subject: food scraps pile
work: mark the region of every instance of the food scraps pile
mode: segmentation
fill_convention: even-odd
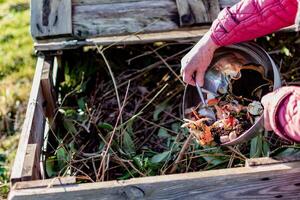
[[[201,145],[213,145],[226,143],[234,140],[244,132],[248,130],[254,123],[263,112],[263,108],[260,102],[256,101],[247,100],[241,101],[241,98],[235,97],[228,94],[222,97],[209,100],[207,105],[212,108],[216,115],[217,120],[215,122],[211,119],[204,116],[199,115],[196,109],[192,109],[191,115],[193,115],[192,120],[186,119],[186,123],[182,127],[187,127]]]
[[[242,60],[234,55],[228,55],[223,58],[212,67],[213,69],[208,71],[206,81],[210,83],[209,87],[215,95],[207,95],[207,106],[215,113],[216,121],[205,116],[201,116],[199,109],[201,109],[203,105],[202,104],[185,110],[186,117],[185,122],[181,127],[187,127],[199,143],[204,146],[213,146],[227,143],[234,140],[250,128],[259,118],[263,111],[263,105],[257,100],[260,100],[262,96],[264,86],[271,86],[273,82],[264,77],[265,72],[263,66],[243,65],[243,60]],[[251,88],[251,84],[256,86],[248,91],[243,96],[234,94],[237,89],[245,91],[249,88]],[[240,80],[244,78],[255,77],[254,72],[258,75],[255,81]],[[245,85],[237,84],[233,84],[238,81],[243,82]]]

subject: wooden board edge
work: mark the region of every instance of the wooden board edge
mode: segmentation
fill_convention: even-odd
[[[201,27],[194,28],[186,29],[188,28],[183,28],[176,30],[165,32],[147,33],[143,33],[127,35],[115,36],[99,37],[91,38],[83,40],[77,40],[73,38],[67,38],[64,41],[62,38],[58,39],[43,40],[37,41],[34,44],[35,49],[38,51],[50,51],[61,50],[74,49],[86,46],[94,46],[95,44],[100,45],[106,46],[111,45],[122,45],[141,44],[159,42],[195,42],[199,40],[207,31],[209,31],[210,26],[205,26]],[[277,32],[291,32],[295,31],[295,26],[290,26],[285,28],[284,28]]]
[[[21,180],[22,176],[22,169],[24,165],[26,152],[27,147],[29,143],[31,131],[31,127],[34,115],[36,101],[38,97],[40,81],[40,78],[42,74],[42,65],[43,67],[44,58],[42,57],[38,57],[37,61],[35,74],[33,79],[32,86],[26,112],[25,119],[23,125],[19,142],[17,151],[12,170],[10,180],[11,178],[11,183]]]
[[[10,178],[11,184],[20,181],[24,178],[28,181],[29,176],[25,168],[33,169],[35,166],[28,166],[33,163],[38,162],[39,158],[42,136],[43,132],[39,129],[43,129],[45,118],[44,120],[43,105],[44,98],[41,91],[41,81],[42,72],[44,61],[44,57],[38,57],[36,67],[35,74],[33,79],[32,86],[26,112],[25,118],[22,129],[16,155],[12,169]],[[32,174],[32,178],[38,178],[33,172],[31,169]],[[32,145],[36,144],[36,147],[32,146]],[[31,156],[27,154],[30,152]],[[39,115],[36,113],[39,112]],[[27,159],[30,157],[31,159]]]
[[[111,45],[122,45],[137,44],[158,42],[163,41],[161,42],[180,41],[196,41],[200,39],[209,29],[208,27],[201,27],[201,28],[186,30],[188,29],[181,29],[172,31],[164,32],[149,33],[115,36],[99,37],[91,38],[84,40],[77,40],[57,41],[53,40],[43,41],[39,41],[35,42],[34,46],[36,50],[41,51],[63,50],[70,49],[74,49],[79,48],[85,46],[104,45],[104,46]]]
[[[266,184],[270,184],[270,187],[274,187],[272,181],[268,182],[269,180],[276,179],[275,183],[279,184],[276,182],[281,176],[283,180],[287,180],[291,179],[291,184],[295,185],[300,184],[297,177],[294,175],[300,173],[300,162],[293,162],[289,163],[284,163],[251,167],[234,168],[228,169],[214,170],[202,172],[196,172],[180,174],[140,178],[136,178],[124,181],[113,181],[94,183],[76,184],[66,185],[50,188],[43,188],[12,190],[9,199],[27,199],[25,198],[35,199],[44,198],[51,194],[51,198],[70,198],[79,199],[90,194],[90,199],[100,199],[108,198],[110,194],[112,199],[117,199],[123,196],[125,200],[128,195],[149,195],[160,196],[155,192],[163,193],[165,189],[169,189],[176,188],[176,183],[180,184],[180,188],[189,194],[189,187],[198,188],[197,184],[202,187],[211,184],[211,185],[215,184],[216,190],[228,187],[227,183],[236,184],[244,180],[248,180],[245,184],[251,185],[251,181],[255,181],[256,186],[259,183]],[[203,190],[204,193],[206,188],[199,188],[199,190]],[[280,183],[284,185],[289,183]],[[294,192],[297,188],[293,188]]]

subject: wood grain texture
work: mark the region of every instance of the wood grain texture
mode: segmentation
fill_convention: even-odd
[[[102,36],[121,35],[126,35],[138,32],[148,33],[175,30],[179,29],[179,24],[184,25],[192,25],[206,23],[211,23],[216,17],[221,8],[233,5],[239,0],[177,0],[177,6],[175,0],[71,0],[31,0],[31,28],[32,36],[40,41],[49,38],[65,38],[69,40],[72,38],[78,38],[82,39]]]
[[[35,144],[28,144],[27,147],[25,156],[25,160],[24,165],[22,169],[22,181],[26,181],[31,180],[38,179],[40,178],[39,173],[39,169],[37,168],[38,164],[37,155],[37,145]]]
[[[85,40],[77,41],[78,40],[66,41],[52,41],[54,40],[45,41],[42,43],[35,43],[35,49],[41,51],[57,50],[72,49],[78,48],[84,46],[94,46],[95,44],[102,45],[109,45],[113,44],[118,45],[124,45],[137,44],[150,43],[159,41],[180,42],[196,41],[200,39],[210,28],[206,26],[195,29],[190,28],[188,29],[182,29],[174,30],[166,32],[148,33],[144,33],[136,34],[121,36],[113,36],[97,37]]]
[[[53,83],[52,70],[51,66],[53,66],[53,64],[54,60],[49,58],[50,59],[45,60],[44,63],[41,79],[41,86],[43,94],[46,100],[45,102],[46,104],[46,118],[47,116],[51,125],[53,122],[53,117],[57,109],[56,100],[56,93],[54,89]]]
[[[62,35],[71,34],[72,32],[72,23],[71,0],[31,0],[31,32],[32,36],[36,38]]]
[[[151,32],[176,29],[178,28],[178,16],[176,4],[173,0],[160,0],[146,1],[118,3],[112,4],[78,5],[73,7],[73,33],[75,37],[87,37],[111,35],[117,35],[140,32]]]
[[[26,158],[26,153],[29,147],[27,146],[30,144],[36,144],[35,154],[40,155],[40,150],[42,143],[43,136],[42,135],[44,127],[45,120],[44,115],[44,110],[43,106],[44,100],[41,89],[40,84],[40,79],[41,79],[44,60],[42,57],[38,57],[35,74],[33,81],[30,95],[28,103],[27,110],[21,133],[17,152],[11,174],[11,183],[22,180],[23,175],[28,177],[27,173],[23,174],[23,169],[26,164],[27,167],[30,163],[28,165]],[[39,161],[38,157],[35,163],[36,165]],[[33,175],[33,178],[37,178],[37,177]],[[38,166],[36,166],[38,172]]]
[[[61,187],[32,189],[30,190],[14,190],[11,194],[11,199],[19,200],[28,199],[43,199],[47,200],[58,199],[70,199],[74,200],[85,199],[108,199],[112,200],[135,199],[164,199],[168,200],[175,199],[274,199],[278,198],[289,199],[300,199],[300,182],[299,178],[300,172],[300,162],[293,162],[295,163],[278,164],[263,166],[238,168],[181,174],[152,177],[140,178],[133,179],[126,181],[114,181],[99,183],[92,183],[76,185],[68,185]]]
[[[191,12],[190,4],[189,4],[188,0],[176,0],[177,7],[179,15],[180,23],[181,26],[186,26],[191,25],[195,23],[195,19],[192,13]]]
[[[239,2],[241,1],[239,0],[219,0],[219,3],[221,8],[230,7]]]
[[[203,0],[176,0],[179,15],[180,21],[180,25],[183,26],[193,25],[198,24],[209,23],[213,21],[217,16],[220,11],[220,7],[219,2],[218,0],[209,0],[211,1]]]
[[[15,190],[29,189],[40,188],[51,187],[63,185],[74,184],[76,183],[76,177],[58,177],[60,178],[55,178],[42,180],[38,180],[28,181],[18,182],[15,184],[14,185],[12,189]]]
[[[123,2],[121,3],[130,2],[138,2],[142,0],[72,0],[72,5],[84,5],[91,4],[89,5],[98,4],[108,4],[119,3]],[[153,0],[149,0],[147,1],[151,1]]]

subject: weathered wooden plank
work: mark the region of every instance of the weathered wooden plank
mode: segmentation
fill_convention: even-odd
[[[126,181],[114,181],[98,183],[92,183],[76,185],[68,185],[60,187],[48,188],[40,188],[28,190],[16,190],[12,191],[10,198],[15,200],[34,199],[71,199],[75,200],[84,199],[108,199],[112,200],[133,199],[228,199],[273,199],[277,198],[290,199],[300,199],[300,183],[299,179],[300,171],[300,162],[293,163],[268,165],[253,167],[236,168],[190,173],[133,179]]]
[[[106,4],[119,3],[124,2],[122,3],[129,2],[137,2],[142,0],[72,0],[72,5],[89,4]],[[151,1],[153,0],[149,0],[147,1]]]
[[[208,3],[208,7],[209,13],[208,11],[209,16],[209,20],[212,22],[213,20],[217,18],[218,15],[221,10],[221,6],[220,5],[219,0],[210,0],[206,3]]]
[[[196,29],[180,29],[167,32],[149,33],[142,33],[123,36],[115,36],[97,37],[85,40],[79,41],[75,40],[69,41],[55,41],[51,40],[40,43],[35,43],[35,49],[40,51],[59,50],[68,49],[72,49],[84,46],[94,46],[95,44],[102,45],[109,45],[114,44],[119,45],[134,44],[153,43],[151,42],[163,41],[167,42],[174,41],[180,42],[181,41],[196,41],[200,39],[210,28],[206,26]]]
[[[62,35],[71,34],[72,32],[72,25],[71,0],[31,0],[31,32],[32,36],[36,38]]]
[[[217,16],[220,11],[220,7],[219,2],[218,0],[212,0],[208,1],[204,0],[176,0],[178,10],[180,19],[180,25],[183,26],[198,24],[209,23],[213,21]]]
[[[151,32],[175,30],[179,27],[179,20],[187,21],[180,23],[184,25],[190,25],[200,23],[209,23],[213,21],[221,8],[235,4],[239,0],[214,0],[210,1],[206,0],[176,0],[183,3],[177,8],[175,0],[71,0],[31,0],[31,31],[33,36],[37,39],[53,38],[69,36],[71,38],[88,38],[100,36],[117,35],[122,35],[139,32],[147,33]],[[180,18],[178,14],[187,9],[191,15],[186,15],[182,14]]]
[[[241,1],[239,0],[219,0],[219,3],[221,8],[230,7],[239,2]]]
[[[290,155],[292,156],[278,157],[270,157],[254,158],[246,160],[245,166],[252,166],[267,165],[283,163],[291,162],[300,161],[300,156],[298,155]]]
[[[27,147],[25,156],[25,160],[24,165],[22,169],[22,181],[26,181],[31,180],[38,179],[40,178],[39,173],[39,168],[37,168],[38,164],[37,157],[37,145],[35,144],[28,144]]]
[[[176,0],[177,7],[179,15],[180,23],[181,26],[185,26],[194,24],[195,22],[194,16],[192,15],[190,7],[188,0]]]
[[[72,5],[95,4],[108,4],[124,2],[137,2],[142,0],[72,0]],[[223,8],[228,6],[232,6],[233,5],[240,1],[241,0],[218,0],[219,2],[220,7]],[[206,0],[209,2],[212,0]],[[153,0],[149,0],[147,1],[151,1]],[[184,0],[186,1],[188,0]]]
[[[35,152],[36,155],[40,155],[40,148],[42,141],[42,136],[44,125],[45,120],[43,112],[43,104],[44,98],[43,98],[40,86],[40,80],[42,73],[44,58],[38,57],[35,74],[34,77],[26,114],[20,138],[17,152],[11,174],[11,182],[13,183],[22,179],[23,175],[23,169],[26,164],[27,167],[30,163],[30,161],[28,165],[26,158],[26,153],[29,148],[28,144],[37,144]],[[36,176],[32,175],[33,178],[36,178]],[[25,176],[28,176],[27,172]]]
[[[112,35],[117,35],[140,32],[150,32],[172,30],[178,28],[178,16],[176,4],[173,0],[159,0],[147,1],[143,1],[122,3],[116,3],[112,5],[108,4],[82,5],[73,6],[73,34],[77,37],[86,37]]]
[[[57,107],[56,102],[56,93],[53,86],[52,71],[51,66],[53,66],[54,59],[48,59],[44,61],[44,64],[41,79],[41,86],[43,94],[46,100],[45,102],[46,104],[46,117],[50,118],[49,119],[49,121],[52,125],[52,119],[55,113]]]
[[[18,182],[14,185],[12,189],[15,190],[27,189],[40,188],[51,187],[63,185],[72,184],[76,183],[76,177],[71,176],[69,177],[61,177],[49,179],[41,180],[28,181]]]

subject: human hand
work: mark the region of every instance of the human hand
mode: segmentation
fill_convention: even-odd
[[[210,36],[210,32],[209,32],[204,35],[194,47],[182,58],[181,63],[181,73],[183,77],[184,82],[188,84],[195,85],[194,76],[195,73],[196,75],[196,81],[200,84],[198,85],[203,86],[204,82],[204,78],[205,72],[211,61],[213,57],[214,52],[219,46],[214,43]]]
[[[267,131],[271,131],[272,129],[270,122],[270,117],[271,109],[273,109],[272,103],[274,99],[273,100],[274,96],[274,93],[272,92],[264,96],[263,97],[261,100],[262,105],[263,103],[264,111],[264,126]]]
[[[300,109],[299,105],[300,99],[300,87],[292,86],[286,86],[278,89],[264,96],[261,101],[264,107],[264,123],[266,130],[272,130],[278,135],[283,138],[287,140],[293,141],[300,142],[300,116],[299,118]]]

